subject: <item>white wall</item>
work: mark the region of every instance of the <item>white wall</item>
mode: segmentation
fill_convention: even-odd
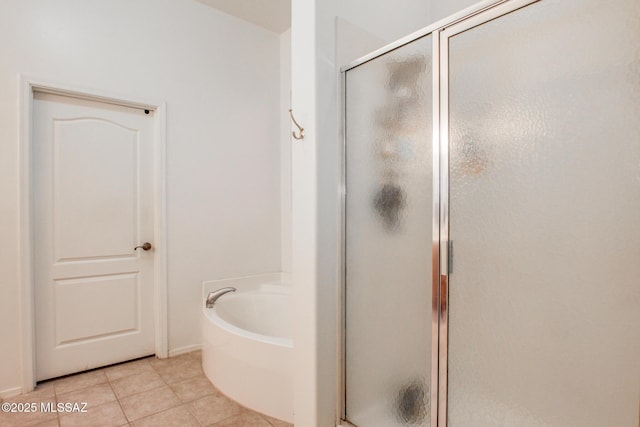
[[[388,44],[428,25],[432,22],[430,12],[430,5],[429,1],[409,0],[403,2],[401,7],[398,2],[383,0],[373,3],[362,0],[347,0],[339,3],[336,13],[338,17],[337,30],[338,67],[344,66],[363,55]]]
[[[342,67],[379,48],[385,45],[389,42],[340,17],[336,17],[336,63],[338,67]]]
[[[477,0],[430,0],[430,17],[432,22],[437,21],[462,10],[477,3]]]
[[[292,60],[292,107],[298,121],[305,129],[306,133],[305,139],[292,144],[292,270],[294,308],[294,424],[300,426],[317,426],[318,410],[317,399],[319,395],[317,366],[318,362],[317,336],[316,281],[315,273],[317,269],[316,250],[316,194],[316,143],[316,48],[315,2],[306,0],[292,0],[291,54]]]
[[[292,242],[291,227],[291,144],[296,142],[291,135],[292,129],[297,130],[291,121],[288,111],[291,107],[291,30],[289,29],[280,35],[280,107],[281,133],[281,160],[280,164],[281,172],[281,268],[283,272],[291,273]]]
[[[169,348],[174,351],[199,345],[201,341],[199,318],[201,281],[261,273],[280,271],[280,127],[279,58],[280,40],[278,35],[216,11],[195,1],[177,0],[113,0],[108,2],[96,0],[0,0],[0,183],[0,363],[0,393],[21,386],[21,362],[19,328],[18,182],[19,122],[19,73],[28,73],[48,80],[146,99],[167,101],[168,214]]]
[[[364,0],[349,0],[341,2],[338,6],[337,15],[346,20],[381,39],[387,44],[426,26],[430,23],[429,7],[430,1],[405,0],[401,2],[386,0],[381,0],[373,2]]]
[[[293,180],[292,201],[293,255],[292,264],[295,304],[295,424],[303,426],[335,426],[338,390],[337,377],[338,367],[337,358],[340,270],[340,181],[341,159],[339,80],[338,46],[340,46],[340,61],[349,62],[365,53],[359,42],[366,39],[367,47],[376,48],[429,24],[428,3],[421,0],[405,1],[401,7],[389,0],[372,3],[364,0],[333,1],[327,0],[292,0],[292,89],[294,111],[307,131],[307,136],[302,143],[293,145]],[[339,19],[349,22],[341,24],[341,31],[336,26]],[[337,35],[354,38],[337,41]]]

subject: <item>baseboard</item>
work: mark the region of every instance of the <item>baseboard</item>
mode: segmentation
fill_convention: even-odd
[[[14,397],[19,395],[22,394],[22,387],[15,387],[17,388],[13,388],[5,390],[0,391],[0,399],[2,399]]]
[[[201,344],[198,344],[194,345],[186,346],[170,350],[169,351],[168,355],[170,356],[168,357],[174,357],[182,354],[189,353],[191,352],[200,350],[202,348]]]

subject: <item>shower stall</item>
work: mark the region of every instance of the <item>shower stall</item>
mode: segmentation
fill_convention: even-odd
[[[530,426],[639,427],[640,421],[640,4],[637,0],[505,0],[481,3],[369,55],[344,68],[344,255],[342,409],[343,424],[361,427],[420,426],[443,427]]]

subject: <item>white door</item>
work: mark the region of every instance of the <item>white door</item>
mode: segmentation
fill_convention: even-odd
[[[36,380],[42,380],[152,354],[155,348],[154,333],[154,250],[133,249],[146,242],[153,243],[154,224],[153,197],[153,112],[146,114],[144,110],[36,92],[33,105],[33,143],[35,300],[36,350]]]

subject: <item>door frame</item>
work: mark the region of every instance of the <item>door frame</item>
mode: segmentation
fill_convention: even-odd
[[[35,350],[35,301],[33,236],[33,204],[32,159],[33,148],[32,133],[34,96],[36,92],[53,94],[86,100],[154,111],[154,171],[153,175],[154,187],[154,244],[155,248],[154,271],[154,301],[155,355],[161,358],[168,358],[167,264],[166,199],[166,103],[162,101],[152,101],[55,82],[28,75],[22,74],[20,79],[19,194],[20,198],[19,215],[20,269],[20,326],[22,373],[22,393],[31,392],[35,386]]]

